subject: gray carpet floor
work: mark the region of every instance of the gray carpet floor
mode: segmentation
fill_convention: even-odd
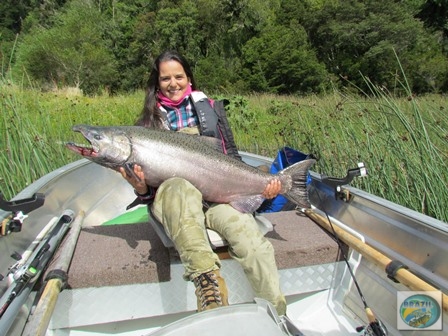
[[[150,224],[146,223],[87,227],[82,229],[69,270],[69,287],[76,288],[107,286],[113,286],[125,284],[167,281],[170,279],[170,264],[175,254],[164,246]],[[322,229],[307,217],[299,214],[295,211],[264,214],[272,223],[275,229],[266,235],[273,245],[276,252],[276,261],[279,269],[313,265],[333,262],[340,259],[340,255],[338,247],[334,240]]]

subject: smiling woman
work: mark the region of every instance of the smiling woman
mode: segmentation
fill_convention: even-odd
[[[159,91],[160,89],[159,99],[167,101],[167,100],[163,98],[167,98],[173,103],[179,103],[187,94],[191,93],[191,84],[190,79],[187,75],[182,65],[178,61],[170,60],[172,61],[161,62],[159,69]]]
[[[154,62],[147,86],[144,106],[137,124],[146,127],[153,127],[169,129],[177,131],[182,128],[188,127],[192,127],[199,124],[197,117],[191,110],[191,104],[185,104],[185,98],[189,96],[192,91],[196,90],[196,86],[193,73],[187,60],[176,52],[170,51],[166,51],[160,55]]]
[[[233,138],[232,130],[228,122],[223,102],[215,102],[196,89],[193,74],[187,60],[177,52],[168,50],[159,55],[153,63],[147,87],[144,106],[137,124],[149,129],[145,134],[139,130],[140,139],[132,135],[132,153],[135,157],[134,174],[128,175],[124,168],[120,169],[122,175],[134,189],[137,196],[136,202],[148,204],[150,213],[159,221],[176,248],[185,269],[184,279],[194,282],[199,312],[228,305],[228,296],[226,284],[220,273],[221,264],[218,256],[212,249],[207,238],[206,229],[211,229],[223,235],[233,250],[232,255],[241,265],[256,295],[271,302],[281,315],[285,314],[286,302],[281,290],[272,246],[259,231],[258,226],[252,214],[261,204],[265,198],[275,197],[279,192],[287,193],[303,206],[309,206],[305,185],[302,181],[313,161],[282,175],[275,176],[264,173],[242,162]],[[219,143],[219,151],[203,143],[190,134],[198,134]],[[203,200],[211,203],[203,207]],[[134,146],[139,140],[142,145]]]

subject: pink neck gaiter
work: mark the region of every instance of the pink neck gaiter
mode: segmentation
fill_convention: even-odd
[[[172,101],[171,99],[167,97],[160,91],[158,91],[157,96],[161,104],[168,107],[175,108],[177,107],[184,101],[185,97],[189,96],[191,93],[192,92],[191,85],[188,85],[187,89],[183,95],[180,99],[176,101]]]

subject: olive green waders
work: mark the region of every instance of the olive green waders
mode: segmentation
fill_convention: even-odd
[[[167,235],[171,238],[185,268],[184,279],[193,281],[202,274],[219,270],[221,264],[219,258],[213,251],[209,243],[206,231],[206,227],[217,231],[228,242],[230,256],[240,263],[253,289],[256,296],[270,301],[281,315],[286,314],[286,301],[280,289],[279,278],[274,256],[273,246],[261,233],[252,214],[243,214],[227,204],[214,204],[204,213],[201,193],[189,182],[180,178],[171,178],[160,184],[152,208],[153,215],[162,223]]]

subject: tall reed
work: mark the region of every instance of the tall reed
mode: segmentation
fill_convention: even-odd
[[[43,129],[48,129],[52,127],[48,114],[44,113],[40,110],[36,99],[35,104],[24,106],[21,101],[24,96],[17,94],[15,88],[3,86],[0,94],[1,102],[0,113],[1,127],[0,125],[1,134],[0,143],[1,147],[0,156],[0,172],[1,170],[0,190],[7,196],[11,196],[46,173],[56,168],[67,161],[67,156],[61,147],[55,144]],[[25,107],[28,110],[33,110],[34,113],[24,112]]]
[[[82,96],[74,90],[68,91],[59,91],[43,93],[38,90],[22,89],[4,79],[0,83],[0,174],[0,190],[6,198],[10,198],[34,181],[53,170],[79,158],[65,148],[65,142],[82,138],[70,130],[73,125],[81,123],[99,125],[129,125],[134,123],[141,103],[136,99],[137,95],[130,95],[126,97],[119,96],[112,98],[105,96],[95,98]]]
[[[324,97],[314,96],[303,98],[291,97],[281,100],[266,96],[251,97],[242,111],[248,114],[247,120],[251,120],[252,127],[239,127],[238,121],[245,118],[240,115],[235,119],[236,110],[230,112],[236,139],[241,149],[273,157],[281,146],[289,146],[300,150],[305,153],[311,153],[319,158],[314,170],[332,176],[344,176],[347,169],[356,167],[358,162],[364,162],[369,172],[368,177],[356,180],[351,184],[366,191],[448,223],[448,209],[446,205],[448,201],[448,171],[446,162],[448,161],[448,119],[444,111],[447,107],[446,98],[441,96],[414,97],[410,94],[406,97],[395,97],[383,88],[369,83],[371,92],[363,96],[340,92],[335,92]]]
[[[383,88],[369,83],[370,93],[334,91],[323,96],[296,97],[292,96],[258,95],[228,97],[232,103],[228,106],[229,117],[237,144],[241,150],[273,157],[279,148],[286,146],[294,147],[305,153],[312,153],[320,159],[313,170],[332,176],[344,176],[347,169],[355,167],[358,162],[364,162],[369,172],[368,177],[356,180],[353,185],[394,202],[444,221],[448,223],[448,171],[446,165],[448,158],[448,133],[447,98],[440,95],[420,97],[397,97]],[[127,95],[88,97],[67,91],[43,92],[36,90],[24,90],[5,80],[0,81],[0,190],[8,199],[43,175],[67,163],[80,159],[64,147],[64,142],[83,138],[71,131],[72,125],[82,123],[97,125],[132,125],[138,116],[143,100],[143,91]]]

